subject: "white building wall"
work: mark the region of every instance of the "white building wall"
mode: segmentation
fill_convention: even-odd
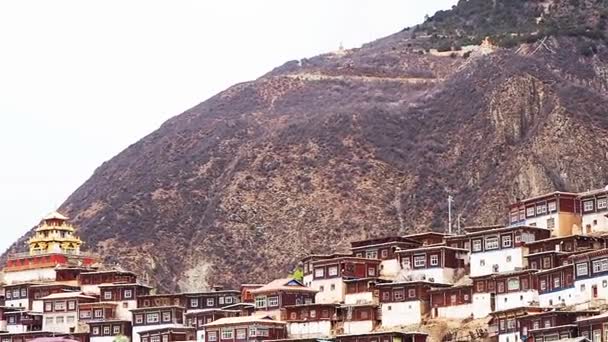
[[[328,337],[332,335],[331,326],[331,321],[327,320],[323,321],[298,322],[288,323],[287,325],[288,333],[290,338],[303,338],[324,337]]]
[[[86,294],[89,294],[100,295],[100,289],[98,285],[81,285],[81,291]]]
[[[362,292],[360,293],[346,294],[344,298],[344,303],[347,305],[360,304],[369,303],[373,303],[377,301],[374,297],[372,292]]]
[[[582,214],[582,227],[584,228],[589,225],[591,228],[591,232],[608,232],[608,218],[604,215],[607,215],[605,211],[597,213]],[[596,222],[594,225],[594,221]]]
[[[382,260],[380,266],[380,276],[389,278],[393,278],[399,275],[401,268],[399,263],[397,259],[390,259],[386,260]]]
[[[23,325],[7,325],[6,330],[9,333],[13,334],[18,333],[22,333],[27,332],[27,326]]]
[[[524,224],[529,226],[533,225],[537,227],[548,229],[547,220],[551,218],[553,218],[555,223],[555,227],[559,227],[559,216],[557,212],[547,215],[543,215],[538,217],[534,217],[526,218],[526,219]]]
[[[362,334],[372,332],[374,328],[374,322],[370,320],[365,320],[367,321],[350,321],[344,322],[344,334]]]
[[[142,332],[152,330],[168,328],[179,328],[184,327],[184,325],[172,323],[173,324],[160,324],[156,325],[138,326],[134,326],[132,329],[132,337],[131,341],[134,342],[141,342],[141,339],[139,333]]]
[[[513,271],[517,268],[518,269],[524,268],[526,265],[524,255],[524,247],[517,247],[515,248],[510,248],[499,250],[483,252],[472,253],[470,257],[470,277],[484,276],[489,274],[496,273],[494,270],[494,265],[498,265],[498,272],[504,272]]]
[[[463,319],[471,317],[474,313],[475,309],[473,303],[458,305],[453,306],[443,307],[436,308],[437,316],[441,318],[456,319]]]
[[[0,331],[6,331],[7,327],[7,321],[5,320],[0,320]]]
[[[70,333],[70,328],[74,328],[74,332],[78,332],[77,327],[78,326],[77,313],[75,312],[65,312],[61,313],[43,313],[43,325],[42,330],[45,331],[63,333]],[[63,318],[63,323],[57,323],[58,316]],[[48,323],[47,317],[53,318],[52,323]],[[73,320],[68,319],[70,316]]]
[[[420,301],[405,301],[407,302],[384,303],[381,305],[382,319],[382,327],[391,327],[405,325],[417,324],[421,322],[423,311],[423,303]]]
[[[491,307],[491,293],[477,293],[473,295],[472,300],[473,312],[474,318],[482,318],[488,316],[492,312]]]
[[[519,337],[519,332],[514,333],[500,334],[498,337],[498,342],[520,342],[521,340]]]
[[[114,336],[90,336],[90,342],[113,342],[115,338]],[[130,339],[130,336],[129,337]]]
[[[196,341],[199,342],[205,342],[205,331],[203,330],[197,330],[196,333]]]
[[[436,283],[443,283],[448,284],[453,283],[455,269],[449,268],[430,268],[426,269],[413,269],[403,270],[400,276],[413,281],[418,280],[423,280],[432,281]]]
[[[608,302],[608,275],[603,276],[586,279],[578,280],[575,281],[574,286],[575,304],[583,303],[593,301],[602,300]],[[593,296],[593,286],[597,287],[597,296],[595,299]],[[606,286],[604,286],[604,282],[606,282]]]
[[[311,287],[319,292],[315,296],[315,303],[339,303],[344,301],[345,293],[345,285],[342,278],[333,278],[329,279],[323,279],[313,280]],[[323,291],[321,291],[321,287],[323,287]]]
[[[5,300],[5,306],[10,307],[19,307],[26,308],[27,310],[31,309],[27,306],[29,306],[29,299],[25,298],[24,299],[10,300]],[[41,312],[43,311],[39,311],[37,312]]]
[[[116,309],[116,315],[117,319],[131,321],[132,319],[132,313],[130,310],[137,308],[137,301],[135,300],[127,300],[129,301],[124,301],[112,302],[117,304]],[[124,305],[126,302],[127,306],[125,307]]]
[[[43,300],[33,300],[32,302],[32,306],[31,310],[34,312],[37,312],[42,313],[44,310]]]
[[[308,287],[312,287],[313,276],[312,272],[311,274],[305,275],[303,277],[303,284]]]
[[[4,272],[4,279],[7,285],[18,283],[38,281],[54,281],[56,278],[56,273],[54,268],[42,268],[40,269],[36,269],[20,271],[8,272]]]
[[[577,298],[578,298],[575,287],[565,289],[548,293],[539,294],[539,305],[542,307],[547,307],[559,305],[564,305],[568,306],[577,304]]]
[[[526,306],[530,306],[532,302],[539,302],[539,296],[537,290],[530,290],[526,291],[520,291],[508,293],[496,294],[496,311],[500,311],[519,307]]]

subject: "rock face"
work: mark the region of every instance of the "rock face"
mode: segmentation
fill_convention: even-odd
[[[346,251],[351,240],[432,229],[445,230],[448,194],[455,196],[456,212],[462,214],[466,224],[490,224],[506,222],[506,204],[515,199],[557,189],[575,191],[604,186],[608,181],[607,55],[603,43],[594,44],[594,54],[580,54],[580,38],[552,37],[508,49],[488,47],[445,54],[422,51],[426,39],[418,33],[415,39],[410,29],[372,43],[361,48],[288,63],[254,81],[236,85],[172,119],[100,167],[93,176],[68,198],[60,210],[71,217],[89,246],[109,261],[145,274],[164,290],[196,290],[213,284],[236,285],[242,282],[262,282],[285,274],[307,252]]]

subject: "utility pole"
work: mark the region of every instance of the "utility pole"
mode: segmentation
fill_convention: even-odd
[[[462,214],[460,212],[457,217],[457,234],[460,235],[461,233],[461,218]]]
[[[452,200],[453,200],[451,195],[448,195],[448,234],[451,234],[452,222],[451,212],[451,208]]]

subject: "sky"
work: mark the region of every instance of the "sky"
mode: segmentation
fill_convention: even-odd
[[[41,217],[54,210],[103,163],[142,137],[158,128],[163,122],[236,83],[254,79],[289,60],[299,59],[337,50],[341,43],[346,48],[353,48],[421,22],[426,14],[450,8],[457,0],[311,0],[303,1],[273,0],[160,1],[148,0],[113,1],[22,0],[0,2],[0,213],[2,220],[0,231],[0,251],[4,250],[21,235],[38,223]]]

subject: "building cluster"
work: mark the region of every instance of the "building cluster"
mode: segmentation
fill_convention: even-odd
[[[227,290],[217,287],[202,292],[158,294],[129,271],[101,267],[94,257],[80,251],[81,243],[67,218],[56,212],[45,217],[28,242],[30,252],[10,256],[4,269],[3,302],[0,311],[0,342],[24,342],[41,338],[67,338],[84,342],[108,342],[126,339],[136,342],[168,342],[187,341],[210,342],[275,341],[392,342],[425,342],[430,337],[420,330],[425,323],[434,320],[485,320],[487,327],[482,337],[504,342],[531,341],[546,342],[574,338],[608,342],[608,254],[608,189],[581,193],[556,192],[519,201],[509,207],[507,226],[468,227],[457,234],[433,232],[378,238],[352,242],[349,253],[313,254],[301,259],[302,279],[284,278],[265,284],[242,284],[239,290]]]

